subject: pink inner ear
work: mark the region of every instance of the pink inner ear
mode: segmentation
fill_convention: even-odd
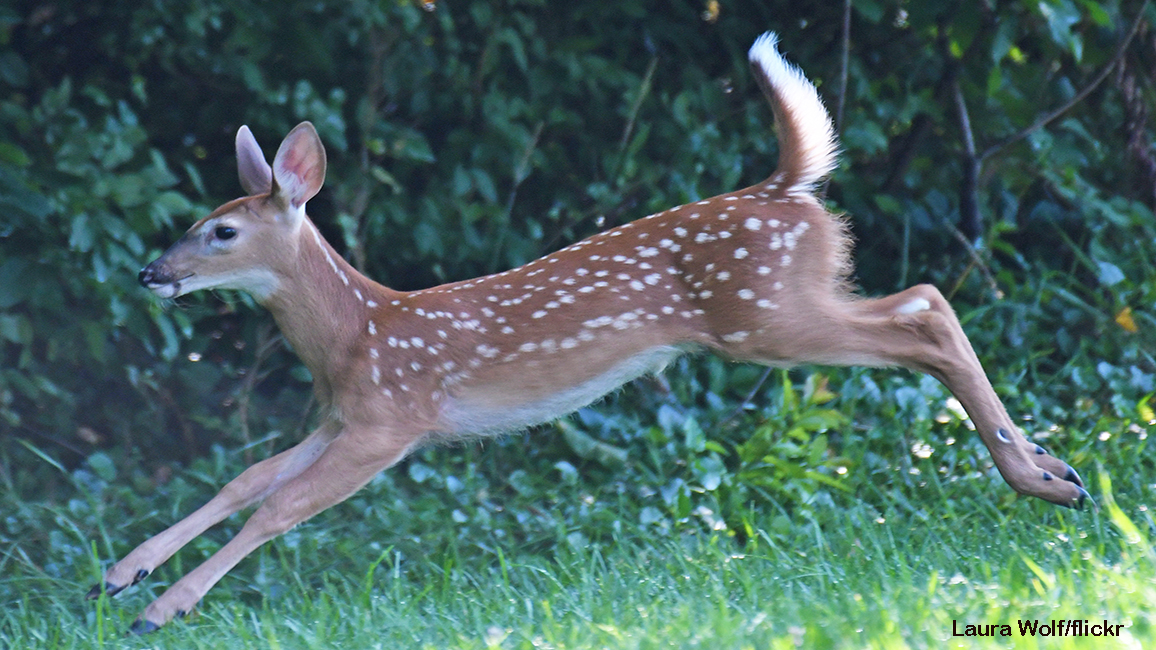
[[[296,208],[305,203],[309,197],[305,196],[308,180],[307,176],[308,168],[305,162],[305,157],[290,153],[284,159],[278,161],[278,168],[280,172],[278,176],[283,195]]]
[[[272,178],[272,170],[268,164],[261,155],[255,144],[251,146],[239,142],[237,149],[238,168],[240,181],[243,187],[249,195],[256,195],[266,193],[271,190]]]
[[[280,197],[295,207],[299,207],[308,201],[320,190],[325,174],[325,154],[316,133],[308,123],[304,123],[293,130],[282,143],[274,160],[275,178]]]
[[[305,163],[305,156],[299,152],[296,148],[292,148],[285,151],[283,155],[276,161],[282,176],[290,175],[302,180],[304,180],[307,170]]]

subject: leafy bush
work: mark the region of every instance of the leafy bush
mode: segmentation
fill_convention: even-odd
[[[1151,426],[1156,342],[1156,227],[1151,210],[1151,80],[1141,72],[1153,35],[1142,30],[1104,83],[1059,119],[1000,146],[1047,111],[1073,98],[1114,56],[1136,9],[1059,0],[991,7],[983,3],[853,3],[847,89],[841,87],[841,8],[757,2],[675,5],[638,0],[613,3],[417,3],[376,0],[271,5],[243,0],[157,1],[110,5],[72,1],[0,11],[0,394],[0,445],[16,459],[14,473],[47,471],[19,439],[74,469],[97,452],[160,483],[170,462],[189,462],[221,444],[255,458],[290,443],[308,423],[307,375],[244,296],[199,296],[159,305],[134,284],[137,270],[213,205],[238,193],[231,148],[237,126],[248,122],[268,149],[299,119],[314,121],[331,154],[328,187],[309,208],[320,228],[359,268],[397,288],[410,289],[510,267],[608,226],[761,179],[773,168],[771,116],[746,72],[745,51],[757,33],[773,27],[833,108],[843,99],[843,165],[828,189],[832,206],[849,211],[858,240],[858,276],[870,294],[929,280],[950,291],[1001,394],[1055,443],[1091,453],[1088,431]],[[886,419],[910,380],[893,374],[869,391],[867,375],[836,372],[830,389],[844,397],[827,405],[817,386],[801,398],[786,378],[764,398],[771,407],[737,418],[751,438],[717,429],[758,372],[714,362],[682,362],[670,375],[670,397],[651,385],[579,417],[550,468],[577,453],[628,455],[628,471],[641,473],[656,456],[673,465],[642,481],[661,497],[656,516],[682,519],[716,492],[728,513],[762,490],[768,499],[808,504],[840,482],[831,475],[847,455],[844,432]],[[966,184],[968,140],[984,158],[973,188]],[[983,218],[978,233],[963,209],[971,192]],[[958,244],[958,229],[977,237],[973,256]],[[958,99],[969,110],[971,134],[963,129]],[[73,489],[49,478],[46,495]],[[932,394],[920,383],[914,402]]]

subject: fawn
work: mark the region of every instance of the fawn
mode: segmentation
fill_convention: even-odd
[[[327,158],[313,125],[302,123],[285,136],[270,167],[249,130],[242,126],[236,140],[240,181],[248,196],[228,202],[197,223],[171,248],[141,271],[139,281],[163,299],[202,289],[227,288],[246,291],[271,312],[288,342],[312,373],[322,424],[298,445],[250,467],[193,514],[145,542],[111,567],[89,595],[112,594],[140,581],[192,539],[237,510],[261,503],[233,539],[148,605],[131,630],[148,632],[191,610],[212,586],[253,549],[350,495],[419,446],[443,440],[498,434],[554,419],[590,403],[635,377],[659,370],[683,353],[710,350],[734,360],[781,366],[803,363],[905,367],[932,375],[946,385],[965,408],[1003,477],[1016,491],[1065,506],[1080,507],[1088,496],[1076,471],[1022,436],[996,395],[951,307],[935,287],[923,284],[878,300],[853,296],[847,285],[850,241],[842,221],[826,211],[812,190],[834,167],[836,145],[831,121],[812,84],[778,53],[774,33],[760,36],[749,52],[752,69],[774,113],[780,145],[778,168],[766,181],[738,191],[670,209],[596,235],[516,269],[414,292],[396,292],[363,276],[334,251],[305,214],[305,204],[323,185]]]

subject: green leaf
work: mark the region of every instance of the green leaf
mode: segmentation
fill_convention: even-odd
[[[1040,12],[1047,22],[1054,43],[1069,51],[1077,62],[1081,62],[1083,51],[1083,42],[1081,37],[1073,31],[1073,27],[1081,21],[1081,11],[1069,0],[1043,0],[1037,5]]]
[[[0,224],[7,220],[11,220],[16,226],[26,228],[32,224],[21,222],[20,217],[25,216],[37,221],[43,221],[52,211],[52,207],[44,195],[27,187],[10,169],[0,165],[0,214]],[[22,151],[12,151],[11,154],[16,157],[18,162]],[[14,210],[17,214],[13,215]]]
[[[170,361],[176,358],[180,351],[180,340],[171,320],[166,316],[162,315],[158,315],[153,319],[161,333],[164,341],[164,345],[160,352],[162,358]]]
[[[34,332],[31,323],[24,315],[18,314],[0,314],[0,339],[19,344],[26,345],[32,343]]]
[[[684,436],[684,443],[687,449],[696,453],[700,453],[705,450],[706,442],[706,438],[705,434],[695,418],[687,416],[682,425]]]
[[[102,452],[96,452],[89,456],[86,460],[88,464],[97,476],[107,482],[111,482],[115,480],[117,473],[114,461],[106,454]]]
[[[1099,279],[1101,283],[1107,286],[1113,286],[1121,282],[1127,278],[1124,273],[1117,265],[1108,262],[1096,260],[1099,271]]]
[[[31,164],[31,160],[25,151],[16,145],[9,142],[0,141],[0,162],[6,163],[18,167],[25,167]]]
[[[396,178],[381,166],[375,165],[370,168],[371,175],[380,183],[388,187],[396,193],[401,194],[404,190],[400,183],[396,179]]]
[[[874,0],[856,0],[853,5],[855,12],[862,16],[869,22],[873,24],[878,24],[884,19],[887,6]]]
[[[14,257],[0,264],[0,309],[9,309],[24,301],[30,295],[31,287],[29,281],[31,263],[28,259],[21,257]]]
[[[902,203],[894,197],[889,195],[880,193],[872,197],[873,202],[884,214],[891,215],[899,215],[903,213],[904,207]]]
[[[827,437],[820,434],[811,441],[810,448],[808,455],[808,464],[813,467],[821,465],[827,452]]]
[[[21,88],[27,85],[29,78],[29,67],[25,60],[15,51],[10,50],[0,53],[0,81],[1,81],[11,86]]]
[[[1109,27],[1112,23],[1112,16],[1105,8],[1104,3],[1100,0],[1080,0],[1080,4],[1085,15],[1093,21],[1097,26],[1104,27]]]
[[[67,473],[63,466],[59,462],[35,445],[21,438],[16,438],[17,441],[35,455],[43,460],[51,466],[62,473]]]
[[[496,188],[490,175],[481,169],[474,169],[471,174],[474,186],[485,201],[492,204],[497,203],[498,198]]]
[[[69,248],[78,252],[88,252],[92,250],[96,237],[92,220],[88,214],[82,213],[73,217],[69,237]]]
[[[424,135],[413,129],[395,127],[387,130],[392,132],[392,141],[389,148],[389,152],[394,158],[430,163],[435,162],[436,159]]]
[[[1004,60],[1009,54],[1014,46],[1017,33],[1017,21],[1010,19],[1001,22],[996,29],[992,42],[991,51],[991,60],[993,64],[998,64]]]
[[[713,456],[705,456],[696,460],[694,465],[696,477],[702,486],[707,491],[714,491],[720,486],[723,477],[726,473],[726,469],[721,460]]]
[[[528,68],[528,61],[524,45],[518,32],[511,28],[506,28],[499,31],[497,40],[507,45],[520,71],[525,72]]]
[[[606,466],[621,466],[626,462],[628,455],[626,450],[609,444],[598,441],[579,429],[566,419],[557,420],[556,426],[561,432],[565,441],[578,456],[588,460],[592,460]]]

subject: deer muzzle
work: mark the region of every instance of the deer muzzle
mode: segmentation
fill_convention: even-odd
[[[172,298],[181,294],[181,282],[189,276],[177,278],[171,270],[163,263],[164,257],[155,260],[142,269],[138,275],[138,280],[140,284],[162,298]]]

